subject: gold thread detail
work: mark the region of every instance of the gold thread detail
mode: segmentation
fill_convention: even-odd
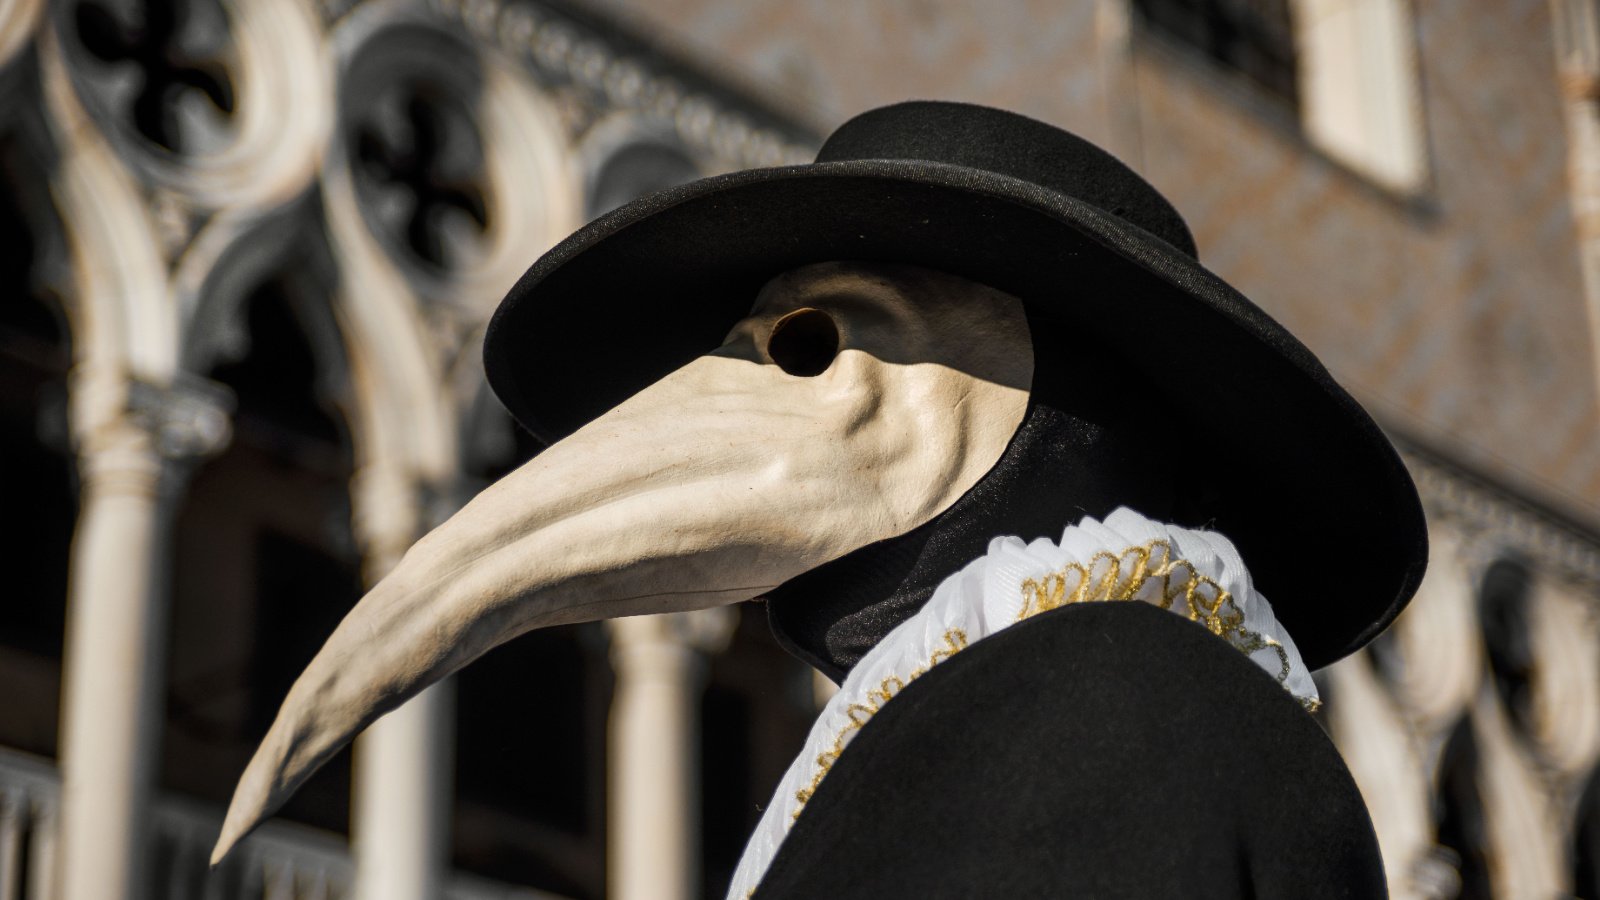
[[[849,721],[839,732],[830,747],[816,757],[817,770],[810,783],[796,792],[795,797],[798,805],[791,816],[791,821],[797,818],[843,751],[850,736],[862,727],[888,702],[911,682],[939,663],[968,646],[968,636],[963,629],[948,629],[943,636],[944,645],[932,653],[928,662],[903,679],[895,675],[887,676],[878,686],[868,689],[865,702],[852,704],[845,710]]]
[[[1129,547],[1118,553],[1103,551],[1096,553],[1087,564],[1073,563],[1041,577],[1024,581],[1021,587],[1023,602],[1017,621],[1067,605],[1079,603],[1142,600],[1184,616],[1200,624],[1249,657],[1260,650],[1273,650],[1281,666],[1275,680],[1285,686],[1291,670],[1288,652],[1280,642],[1244,627],[1244,615],[1230,593],[1209,577],[1198,572],[1188,560],[1173,557],[1170,541],[1159,540],[1140,546]],[[1319,710],[1321,703],[1317,698],[1296,698],[1309,713]],[[1182,607],[1174,608],[1181,599]]]
[[[1142,600],[1195,621],[1249,657],[1262,650],[1273,649],[1281,666],[1276,681],[1285,686],[1292,667],[1286,650],[1280,642],[1243,627],[1244,616],[1230,593],[1183,558],[1173,558],[1170,541],[1158,540],[1115,553],[1101,550],[1086,565],[1074,563],[1035,579],[1026,579],[1021,586],[1023,602],[1016,621],[1076,603]],[[949,629],[943,636],[945,645],[933,653],[927,663],[903,679],[892,674],[867,692],[864,702],[851,704],[845,711],[849,721],[840,731],[830,747],[815,758],[817,769],[809,784],[795,792],[797,804],[790,821],[797,819],[843,751],[848,740],[911,681],[968,646],[968,637],[962,629]],[[1315,713],[1322,705],[1318,698],[1297,698],[1306,711]],[[1182,608],[1173,609],[1181,599]]]

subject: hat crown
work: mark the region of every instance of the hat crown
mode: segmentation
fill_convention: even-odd
[[[1156,236],[1192,258],[1198,255],[1189,229],[1175,208],[1151,185],[1115,157],[1091,143],[1057,127],[1008,111],[964,103],[911,101],[867,111],[842,124],[823,144],[816,159],[818,163],[867,159],[914,160],[955,165],[1012,177],[1090,204]]]

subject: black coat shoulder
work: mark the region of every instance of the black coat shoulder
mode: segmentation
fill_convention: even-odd
[[[1215,897],[1365,898],[1386,896],[1381,858],[1366,808],[1337,751],[1315,722],[1283,688],[1231,646],[1182,618],[1139,602],[1081,604],[1043,614],[978,642],[913,681],[862,729],[826,777],[785,841],[757,892],[758,900],[786,898],[1011,897],[1140,898]]]

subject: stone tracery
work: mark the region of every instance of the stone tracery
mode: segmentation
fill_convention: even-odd
[[[429,505],[459,493],[463,432],[481,377],[467,360],[483,317],[532,255],[620,197],[690,175],[806,157],[808,136],[755,105],[734,102],[690,73],[674,72],[536,3],[442,0],[426,9],[404,4],[238,0],[135,3],[88,0],[47,10],[39,0],[0,1],[0,61],[8,87],[27,70],[38,90],[6,93],[7,127],[29,118],[31,153],[47,189],[17,196],[62,226],[47,255],[58,271],[74,355],[73,436],[86,477],[85,510],[99,509],[107,482],[134,532],[157,541],[122,578],[124,599],[158,621],[160,497],[156,486],[177,458],[208,452],[227,439],[226,404],[187,378],[238,339],[238,319],[217,300],[266,260],[281,266],[319,259],[313,276],[331,287],[324,337],[347,353],[349,414],[359,467],[350,491],[370,577],[380,574],[434,514]],[[1600,640],[1596,626],[1600,555],[1593,538],[1417,451],[1409,457],[1435,521],[1436,562],[1421,595],[1383,646],[1330,671],[1327,723],[1368,793],[1398,896],[1451,896],[1462,887],[1513,897],[1530,885],[1583,893],[1600,878],[1595,762],[1600,753]],[[366,67],[405,56],[407,39],[453,48],[457,76],[435,71],[364,111]],[[694,642],[665,630],[675,652],[725,639],[726,623],[711,622]],[[325,242],[320,257],[295,243],[309,230]],[[618,188],[606,173],[612,163],[638,182]],[[22,802],[0,782],[0,806]],[[98,783],[130,791],[127,774]],[[437,731],[440,711],[415,727]],[[1496,585],[1510,576],[1512,599]]]

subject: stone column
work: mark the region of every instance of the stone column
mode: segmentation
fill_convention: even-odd
[[[161,684],[168,597],[169,525],[185,461],[222,447],[230,436],[224,393],[193,383],[159,389],[117,372],[79,372],[74,374],[72,410],[81,481],[80,514],[71,553],[62,710],[61,763],[63,786],[58,853],[60,900],[121,900],[143,896],[145,840],[150,831],[150,804],[161,729]]]
[[[437,900],[443,896],[448,878],[454,735],[454,681],[438,683],[381,719],[357,738],[354,747],[352,849],[357,868],[357,897],[363,900]],[[420,532],[422,496],[415,479],[396,466],[368,464],[353,483],[357,532],[365,548],[366,581],[373,584],[393,567]]]
[[[705,655],[725,648],[737,618],[734,609],[720,608],[690,613],[623,618],[609,622],[616,679],[608,745],[608,896],[615,900],[687,900],[700,894],[699,833],[698,703],[705,672]]]
[[[448,877],[453,747],[453,682],[448,681],[432,687],[374,724],[356,741],[354,758],[353,851],[357,866],[357,896],[363,900],[437,900],[443,896]]]

